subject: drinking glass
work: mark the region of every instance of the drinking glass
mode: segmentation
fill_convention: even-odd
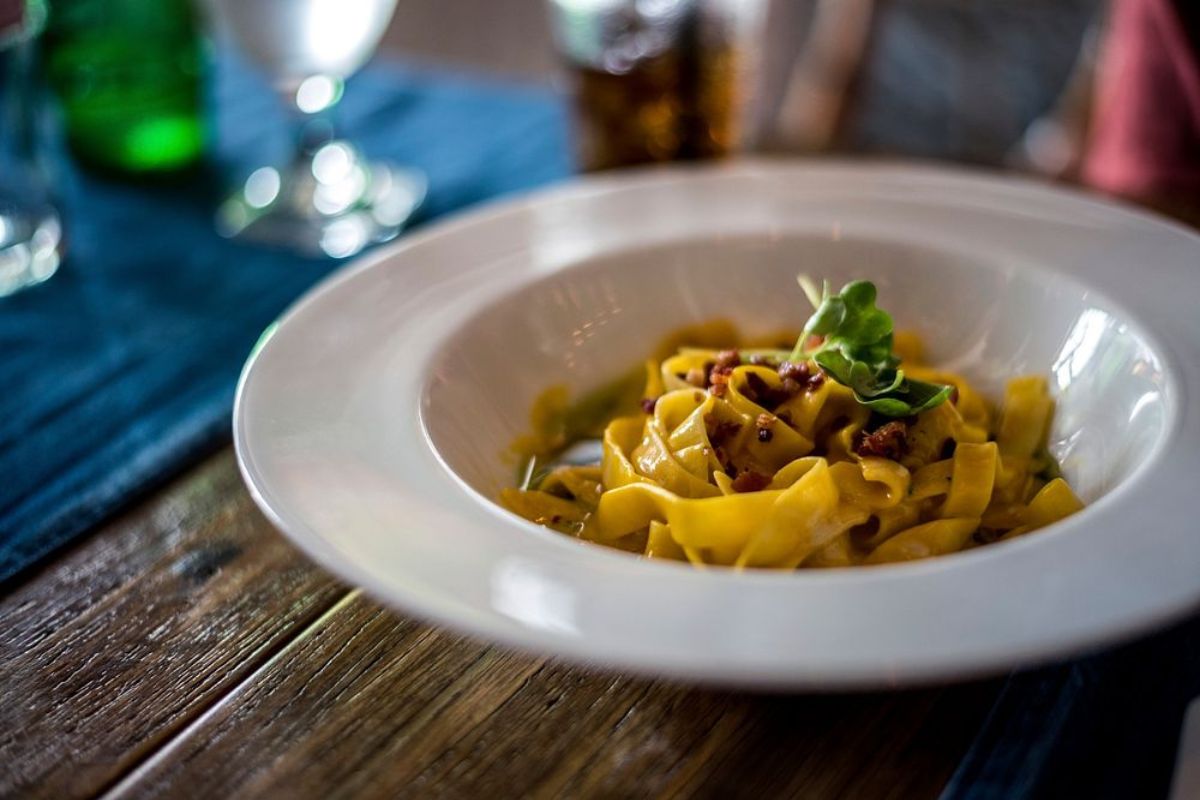
[[[45,16],[42,3],[4,2],[0,0],[0,297],[48,279],[57,270],[61,258],[62,229],[58,215],[49,201],[47,187],[34,162],[33,147],[37,100],[33,77],[34,38],[41,31]]]
[[[740,150],[748,140],[751,76],[757,71],[757,41],[765,0],[549,0],[555,40],[571,81],[575,102],[576,138],[582,168],[593,170],[651,162],[722,157]]]
[[[295,131],[295,151],[287,166],[263,166],[252,172],[238,191],[221,205],[216,218],[221,234],[286,246],[303,253],[341,258],[353,255],[367,245],[394,237],[423,200],[427,181],[421,172],[382,162],[368,162],[351,142],[336,136],[328,114],[342,96],[344,80],[363,65],[377,45],[393,13],[395,0],[207,0],[216,21],[266,74],[289,111]]]

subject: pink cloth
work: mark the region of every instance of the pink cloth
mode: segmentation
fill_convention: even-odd
[[[8,29],[17,27],[23,21],[25,6],[25,0],[0,0],[0,38],[8,34]]]
[[[1083,165],[1083,182],[1102,190],[1131,197],[1177,196],[1200,197],[1200,61],[1197,44],[1200,39],[1200,0],[1114,0],[1097,78],[1096,103],[1089,142]]]

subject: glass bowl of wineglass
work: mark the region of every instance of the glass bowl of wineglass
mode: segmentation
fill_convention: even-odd
[[[217,226],[222,235],[273,244],[310,255],[348,258],[370,244],[394,238],[424,199],[427,179],[419,170],[366,160],[354,144],[336,135],[329,114],[342,96],[344,81],[366,62],[382,37],[394,10],[395,0],[206,0],[215,22],[267,76],[287,109],[294,128],[294,150],[288,164],[258,167],[218,209]]]

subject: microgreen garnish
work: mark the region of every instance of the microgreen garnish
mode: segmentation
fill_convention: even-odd
[[[936,407],[950,396],[953,387],[909,379],[899,367],[900,360],[893,352],[893,320],[889,314],[875,306],[876,288],[870,281],[852,281],[836,294],[832,294],[827,280],[820,290],[805,276],[800,276],[799,282],[815,309],[788,359],[795,361],[812,359],[828,377],[853,390],[857,401],[884,416],[905,417]]]

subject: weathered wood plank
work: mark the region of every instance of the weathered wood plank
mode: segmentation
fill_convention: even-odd
[[[933,797],[945,783],[996,691],[993,683],[911,693],[807,697],[730,694],[571,668],[465,640],[395,616],[357,595],[333,609],[197,722],[115,788],[112,798],[186,795],[323,797],[672,796]]]
[[[182,478],[153,499],[112,522],[35,573],[0,602],[0,768],[0,796],[85,797],[98,792],[152,752],[348,591],[308,562],[259,516],[242,486],[228,450]]]

